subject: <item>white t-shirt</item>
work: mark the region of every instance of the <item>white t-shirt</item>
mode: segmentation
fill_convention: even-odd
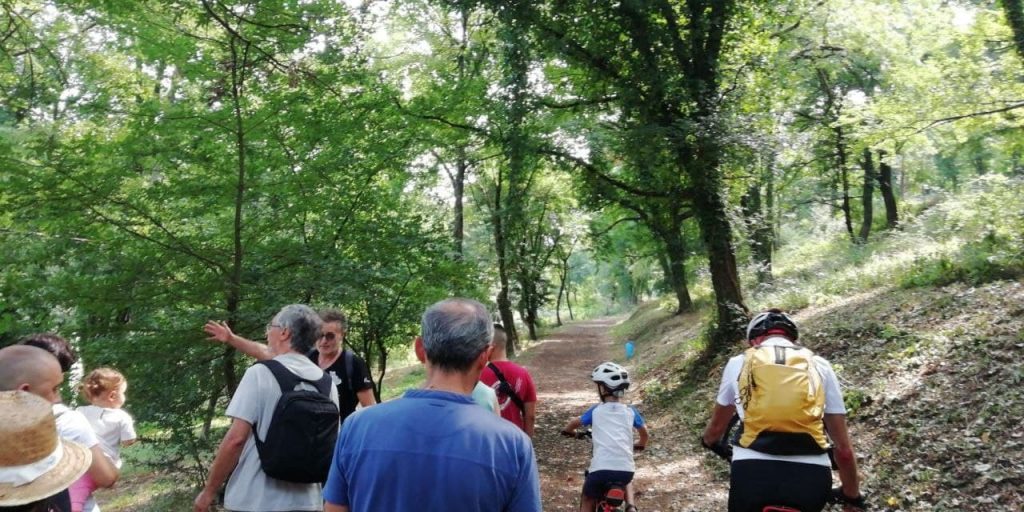
[[[89,449],[95,446],[100,442],[89,422],[86,417],[79,412],[71,409],[63,404],[54,404],[52,407],[58,433],[61,438],[75,441]]]
[[[717,397],[717,403],[723,406],[734,405],[741,420],[744,416],[744,411],[740,402],[738,388],[738,381],[744,361],[744,353],[730,359],[724,370]],[[837,377],[829,362],[819,356],[814,356],[814,362],[822,379],[825,392],[825,414],[847,414],[839,382]],[[785,456],[768,454],[734,445],[732,460],[773,460],[831,466],[827,454],[811,455],[795,455]],[[791,347],[796,345],[784,337],[769,337],[762,342],[760,346],[778,346]]]
[[[81,413],[62,404],[54,404],[52,408],[58,433],[61,438],[78,442],[90,450],[95,446],[99,445],[100,441],[86,417]],[[101,512],[91,495],[84,505],[84,512]]]
[[[592,407],[580,417],[582,425],[592,427],[593,454],[589,471],[609,470],[634,472],[633,448],[634,444],[633,430],[644,426],[644,420],[636,409],[620,402],[605,402]]]
[[[125,410],[100,407],[92,405],[87,405],[75,409],[86,417],[98,437],[103,451],[114,463],[119,468],[123,465],[120,456],[121,442],[134,440],[137,436],[134,427],[134,420]]]
[[[254,436],[250,436],[243,448],[239,461],[228,482],[225,495],[225,508],[233,511],[252,512],[303,511],[321,511],[323,506],[320,484],[308,484],[288,482],[268,477],[262,470]],[[227,415],[256,426],[255,430],[262,440],[266,437],[277,402],[282,393],[279,386],[271,371],[262,364],[254,364],[245,373],[226,411]],[[318,380],[325,374],[318,366],[303,355],[290,352],[273,358],[299,377],[308,380]],[[338,405],[337,387],[330,386],[331,401]]]

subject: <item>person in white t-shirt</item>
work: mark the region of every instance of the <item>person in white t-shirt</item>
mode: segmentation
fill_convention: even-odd
[[[830,499],[832,477],[830,460],[824,449],[817,453],[777,454],[735,444],[729,447],[720,443],[735,413],[742,422],[745,415],[739,387],[739,380],[745,360],[745,353],[731,358],[724,369],[711,418],[701,438],[702,446],[726,458],[731,458],[729,512],[760,512],[765,505],[789,506],[804,511],[821,511]],[[860,492],[856,462],[846,423],[846,411],[838,379],[830,363],[820,356],[814,356],[813,361],[824,390],[823,420],[825,429],[832,441],[841,484],[834,497],[843,502],[844,512],[856,512],[866,508]],[[769,309],[754,316],[747,327],[747,341],[750,347],[771,347],[798,348],[799,331],[795,321],[779,309]]]
[[[121,447],[134,444],[137,436],[134,427],[134,420],[131,415],[122,409],[126,399],[127,381],[121,373],[111,368],[98,368],[89,373],[81,384],[82,395],[92,404],[75,409],[85,417],[98,437],[103,452],[117,468],[121,469],[122,463],[120,453]],[[97,510],[92,495],[98,485],[86,474],[69,488],[73,512]]]
[[[597,366],[592,372],[591,378],[596,384],[601,403],[591,407],[582,416],[571,419],[562,432],[563,436],[572,437],[581,426],[590,426],[593,448],[592,459],[583,486],[580,505],[580,512],[591,512],[612,483],[627,486],[625,512],[635,511],[631,482],[635,472],[634,451],[643,451],[648,441],[648,432],[643,417],[634,407],[620,402],[630,384],[628,373],[622,366],[612,362],[606,362]],[[633,429],[639,433],[639,442],[634,444]]]
[[[273,478],[264,473],[255,436],[266,439],[277,404],[282,395],[281,387],[269,366],[257,363],[246,370],[225,412],[233,420],[218,449],[202,491],[194,500],[192,512],[208,512],[222,484],[226,481],[223,508],[234,511],[263,512],[281,511],[307,512],[323,510],[322,489],[320,483],[302,483]],[[323,322],[315,311],[304,305],[293,304],[283,307],[266,326],[267,346],[273,359],[304,383],[299,385],[314,389],[306,383],[320,381],[326,373],[305,355],[319,338]],[[330,401],[338,408],[337,386],[329,386]],[[328,453],[335,447],[324,446]]]

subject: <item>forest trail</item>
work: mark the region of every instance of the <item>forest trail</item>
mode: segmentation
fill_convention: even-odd
[[[625,317],[606,317],[567,325],[546,336],[520,357],[520,362],[530,370],[538,391],[538,415],[534,442],[540,471],[543,506],[544,511],[560,512],[577,510],[579,493],[583,482],[583,472],[589,464],[591,449],[590,442],[561,437],[559,432],[569,419],[581,414],[598,400],[595,389],[589,378],[591,370],[601,362],[609,360],[622,361],[623,345],[612,339],[608,331]],[[727,483],[716,479],[701,463],[702,455],[694,452],[694,436],[678,430],[678,423],[666,418],[650,416],[639,401],[635,377],[633,389],[626,395],[645,415],[651,435],[648,449],[636,456],[637,472],[634,482],[638,509],[643,512],[710,511],[723,509],[727,495]],[[627,364],[630,371],[635,373],[635,368]]]

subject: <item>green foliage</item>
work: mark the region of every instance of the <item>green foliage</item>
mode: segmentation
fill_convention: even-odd
[[[1022,275],[1024,246],[1021,235],[1023,225],[1020,198],[1024,190],[1019,179],[993,175],[971,181],[960,194],[948,193],[929,199],[928,206],[904,222],[901,230],[865,244],[851,247],[845,239],[840,224],[819,218],[784,228],[781,236],[786,244],[776,253],[775,282],[756,290],[754,297],[758,304],[770,305],[782,304],[793,309],[830,302],[840,297],[877,287],[894,285],[915,286],[952,283],[961,281],[979,283]]]

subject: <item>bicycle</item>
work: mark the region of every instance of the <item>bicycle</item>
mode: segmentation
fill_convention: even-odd
[[[730,440],[738,441],[742,431],[742,426],[738,415],[734,415],[721,438],[713,445],[706,444],[701,440],[702,445],[707,449],[727,462],[731,464],[733,447]],[[866,511],[867,507],[864,497],[851,501],[843,494],[841,488],[833,488],[825,505],[826,509],[830,508],[834,505],[851,505]],[[798,509],[783,505],[765,505],[760,512],[802,512]],[[827,452],[833,471],[838,469],[831,445]]]
[[[636,511],[636,506],[626,500],[629,496],[629,482],[607,482],[601,494],[602,498],[596,503],[595,512],[625,512]],[[581,440],[584,439],[592,440],[592,431],[588,428],[581,428],[574,432],[560,431],[563,436]],[[634,445],[634,451],[643,451],[644,447],[640,445]]]

